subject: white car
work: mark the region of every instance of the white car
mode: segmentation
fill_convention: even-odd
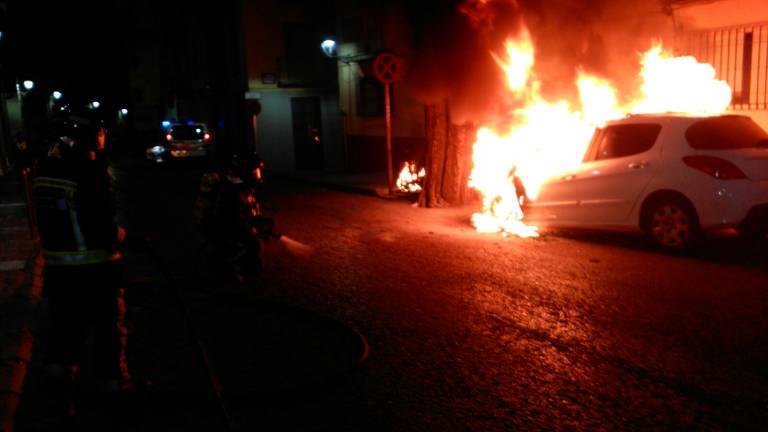
[[[747,116],[731,115],[705,117],[665,114],[661,115],[635,115],[609,123],[596,131],[579,168],[544,183],[535,200],[527,200],[524,207],[525,222],[543,226],[628,230],[638,230],[646,233],[662,248],[670,250],[686,249],[701,233],[726,228],[737,228],[741,233],[765,234],[768,224],[768,134]]]
[[[171,125],[166,131],[165,136],[166,143],[165,146],[170,156],[176,158],[195,156],[202,156],[204,157],[209,155],[209,146],[212,139],[212,135],[205,124],[201,123],[179,123]]]

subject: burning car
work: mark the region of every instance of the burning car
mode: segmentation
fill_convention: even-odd
[[[579,166],[547,180],[542,184],[535,199],[524,201],[525,222],[542,226],[632,230],[644,231],[656,244],[667,250],[685,249],[703,232],[724,228],[735,228],[746,234],[765,234],[768,224],[768,134],[749,117],[736,115],[700,116],[666,114],[662,115],[632,115],[620,120],[611,121],[596,130]]]

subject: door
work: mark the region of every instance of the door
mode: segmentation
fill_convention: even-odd
[[[660,145],[655,145],[661,132],[662,126],[656,123],[612,124],[599,131],[591,151],[587,153],[585,160],[570,180],[573,197],[579,201],[578,215],[581,223],[588,225],[592,224],[605,225],[620,224],[626,221],[632,209],[651,179],[655,169],[659,167]]]
[[[322,170],[324,165],[323,160],[323,148],[321,122],[320,100],[316,97],[296,97],[291,99],[292,119],[295,161],[296,169],[300,171],[315,170]]]
[[[661,130],[661,125],[651,123],[614,124],[597,130],[579,167],[547,181],[542,187],[536,200],[531,203],[526,211],[526,220],[578,226],[620,224],[627,219],[634,205],[650,180],[660,156],[660,145],[655,145]]]

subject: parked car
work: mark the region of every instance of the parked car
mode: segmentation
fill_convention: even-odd
[[[768,133],[747,116],[729,115],[706,117],[667,114],[663,115],[632,115],[597,129],[579,167],[545,183],[534,200],[525,200],[525,221],[543,226],[628,230],[643,231],[658,245],[667,250],[680,250],[688,247],[703,233],[723,228],[735,228],[746,235],[765,235],[768,225]]]

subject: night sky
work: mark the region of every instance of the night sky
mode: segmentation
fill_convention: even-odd
[[[84,92],[83,96],[101,96],[118,92],[126,82],[128,66],[132,60],[129,48],[131,34],[130,15],[113,2],[94,2],[88,5],[78,4],[73,5],[68,2],[43,2],[36,0],[9,3],[8,7],[5,55],[6,77],[15,75],[19,80],[32,79],[50,90],[54,88],[69,94]]]

